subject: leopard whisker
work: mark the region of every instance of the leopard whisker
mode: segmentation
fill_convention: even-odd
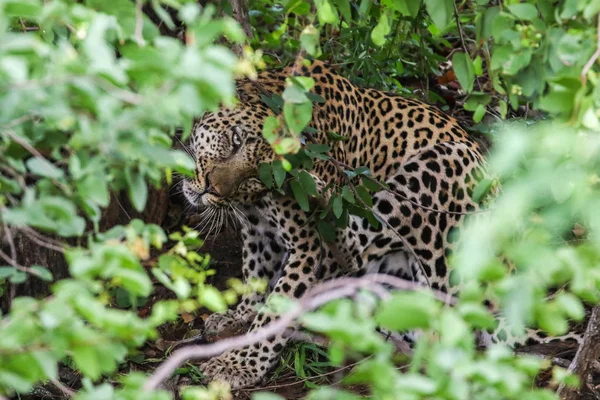
[[[209,223],[211,219],[215,212],[216,211],[212,208],[207,208],[200,216],[200,221],[196,226],[194,229],[198,229],[198,226],[203,225],[202,229],[198,233],[201,234],[209,227]]]
[[[184,151],[196,162],[197,160],[196,156],[194,154],[191,149],[187,146],[176,136],[175,137],[177,140],[181,145]]]
[[[240,225],[240,227],[244,227],[247,228],[249,225],[249,221],[246,215],[237,207],[233,205],[232,204],[232,208],[235,216]]]

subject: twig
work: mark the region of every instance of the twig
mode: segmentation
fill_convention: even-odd
[[[248,7],[247,1],[241,0],[232,0],[230,1],[232,12],[232,16],[238,23],[241,27],[247,39],[252,38],[252,27],[249,20]],[[232,50],[238,57],[242,57],[244,53],[242,44],[235,43]]]
[[[582,385],[586,382],[590,372],[594,368],[594,363],[600,356],[600,304],[594,307],[584,335],[583,341],[579,346],[575,356],[568,369],[569,373],[576,375],[580,378]],[[561,384],[557,392],[561,400],[576,400],[581,398],[580,388],[571,388]]]
[[[63,384],[57,379],[54,378],[50,380],[54,386],[58,388],[61,392],[69,398],[70,398],[76,395],[76,392],[74,391],[70,388]]]
[[[358,289],[365,289],[370,290],[374,285],[379,286],[383,284],[402,290],[427,290],[440,300],[452,304],[457,300],[440,291],[430,289],[418,283],[401,279],[393,276],[381,274],[365,275],[360,278],[342,278],[329,281],[315,286],[299,299],[292,308],[288,310],[276,320],[250,333],[244,335],[227,338],[211,344],[185,347],[175,351],[170,357],[157,368],[144,385],[144,390],[149,391],[155,389],[181,364],[191,359],[201,359],[216,356],[226,351],[251,345],[285,331],[298,318],[305,313],[315,309],[333,300],[353,295]]]
[[[145,46],[145,41],[143,37],[143,9],[142,11],[144,0],[136,0],[136,21],[134,35],[135,40],[139,46]]]
[[[12,130],[8,129],[3,129],[3,132],[8,136],[15,142],[20,145],[24,148],[31,154],[42,161],[47,162],[45,158],[41,153],[25,140],[15,134]]]
[[[17,259],[17,254],[12,233],[8,225],[4,220],[3,222],[3,227],[6,234],[7,239],[10,248],[11,258],[15,260]],[[9,310],[12,308],[12,302],[16,294],[16,288],[14,282],[13,284],[10,280],[6,282],[8,291],[8,296],[6,296],[6,309]]]
[[[57,252],[64,253],[66,248],[69,246],[66,244],[43,235],[31,228],[27,226],[23,226],[18,228],[18,230],[26,234],[28,239],[36,244]]]
[[[373,357],[372,355],[364,359],[347,365],[328,372],[309,377],[299,380],[292,382],[276,385],[277,384],[268,386],[245,389],[244,392],[265,391],[275,389],[292,386],[309,381],[312,381],[318,379],[335,374],[342,371],[352,368],[358,365],[368,359]]]
[[[454,6],[455,22],[456,20],[457,30],[458,30],[461,43],[463,49],[467,54],[469,53],[466,45],[465,40],[460,21],[459,13],[457,3],[456,1],[453,1]]]
[[[35,270],[28,267],[23,266],[19,264],[12,258],[1,250],[0,251],[0,258],[4,259],[8,264],[19,271],[33,275],[41,279],[43,279],[43,278],[42,274]]]
[[[26,141],[17,135],[10,129],[5,129],[1,131],[8,136],[15,142],[20,145],[36,158],[43,163],[47,163],[51,164],[41,153],[30,144]],[[64,192],[69,194],[70,189],[61,182],[53,178],[52,177],[52,182]]]
[[[485,209],[472,211],[460,212],[453,211],[443,210],[422,205],[418,202],[411,199],[407,196],[403,194],[393,190],[383,187],[382,186],[382,190],[386,191],[394,195],[396,195],[415,206],[423,209],[429,211],[441,214],[454,215],[462,215],[466,216],[471,215],[482,213],[490,212],[492,209]],[[330,159],[344,167],[351,170],[355,168],[347,164],[337,160],[330,154]],[[310,140],[314,142],[314,139],[310,139]]]
[[[12,233],[12,232],[9,227],[6,223],[7,222],[3,221],[3,226],[4,230],[6,233],[7,240],[9,244],[11,258],[14,260],[18,259],[17,258],[16,248],[14,243],[14,239]]]
[[[597,42],[597,48],[595,52],[588,61],[583,68],[581,73],[581,77],[582,85],[586,86],[587,78],[587,74],[597,60],[600,56],[600,12],[598,15]]]
[[[34,118],[35,116],[32,114],[27,114],[12,120],[7,123],[7,124],[1,127],[4,129],[10,129],[22,123]]]

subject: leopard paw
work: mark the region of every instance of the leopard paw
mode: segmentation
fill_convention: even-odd
[[[242,357],[234,350],[200,364],[199,368],[202,372],[205,378],[204,383],[217,381],[226,382],[230,385],[231,389],[238,389],[256,385],[261,381],[266,372],[266,367],[259,368],[256,361],[250,363],[249,360]]]
[[[246,331],[248,327],[248,323],[237,316],[233,310],[229,310],[224,314],[213,313],[205,321],[204,335],[213,336],[226,337],[235,335]]]

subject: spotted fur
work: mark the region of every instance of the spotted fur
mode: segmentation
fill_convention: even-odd
[[[420,101],[357,86],[332,71],[319,61],[295,71],[267,72],[260,74],[258,81],[262,89],[274,93],[283,93],[285,77],[294,72],[314,78],[316,84],[313,91],[327,101],[314,107],[312,126],[319,132],[314,134],[316,141],[330,144],[332,155],[339,161],[352,167],[367,166],[375,178],[387,183],[390,189],[374,194],[374,211],[387,222],[375,228],[364,219],[352,216],[348,227],[337,231],[335,245],[323,243],[313,220],[289,197],[268,192],[257,177],[259,163],[275,160],[275,154],[261,136],[263,120],[274,113],[261,101],[259,88],[250,81],[238,82],[238,91],[241,101],[237,107],[206,115],[193,126],[191,146],[197,161],[197,178],[184,182],[184,192],[190,202],[213,209],[238,208],[243,214],[243,279],[261,278],[270,281],[269,292],[297,298],[318,282],[344,275],[361,275],[367,273],[388,273],[445,291],[450,291],[447,258],[452,247],[451,230],[460,224],[465,212],[477,210],[479,206],[471,198],[474,187],[484,174],[484,160],[480,147],[456,121],[436,108]],[[277,361],[287,339],[279,335],[244,349],[230,351],[203,364],[201,369],[209,378],[229,381],[234,388],[256,384]],[[253,294],[244,297],[237,307],[223,315],[213,314],[206,322],[206,329],[213,332],[246,326],[252,331],[271,321],[272,316],[255,311],[265,300],[264,296]],[[321,160],[311,172],[321,188],[330,183],[341,183],[343,178],[335,164]],[[348,140],[331,142],[326,135],[331,130]]]

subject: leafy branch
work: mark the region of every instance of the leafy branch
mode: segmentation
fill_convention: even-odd
[[[384,301],[389,295],[387,286],[399,290],[406,290],[410,291],[425,290],[430,293],[436,298],[446,304],[455,304],[456,300],[446,293],[431,289],[427,289],[417,283],[401,279],[393,276],[381,274],[375,274],[357,278],[339,278],[315,285],[293,304],[294,305],[276,320],[252,332],[243,335],[223,339],[211,344],[191,346],[184,347],[172,353],[168,359],[156,369],[154,373],[150,376],[144,385],[146,391],[156,390],[164,380],[168,378],[177,367],[188,360],[197,359],[203,359],[216,356],[226,351],[251,345],[264,340],[274,335],[282,333],[296,321],[300,316],[321,306],[333,300],[351,296],[355,294],[360,290],[367,290],[379,295]]]

